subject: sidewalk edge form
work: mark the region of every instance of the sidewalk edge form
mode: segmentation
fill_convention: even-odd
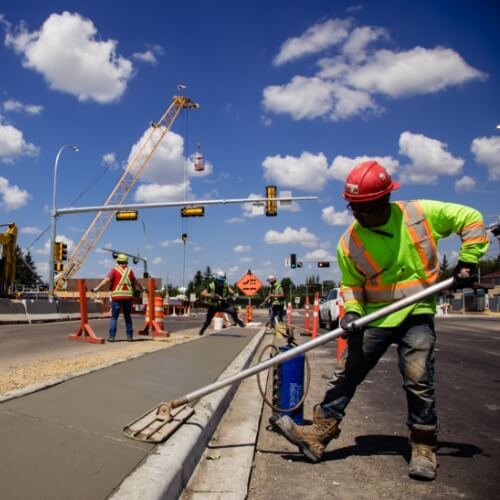
[[[215,430],[235,394],[239,383],[222,389],[204,397],[195,406],[195,414],[164,443],[157,446],[141,465],[126,478],[109,498],[113,500],[133,500],[178,499],[187,484]],[[219,380],[234,375],[249,366],[265,334],[265,327],[258,331],[254,337],[219,377]]]

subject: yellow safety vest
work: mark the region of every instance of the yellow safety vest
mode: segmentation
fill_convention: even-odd
[[[458,205],[422,200],[392,203],[390,220],[383,227],[370,229],[362,227],[358,222],[354,222],[340,239],[337,251],[338,258],[342,273],[342,293],[346,312],[353,311],[363,315],[374,311],[390,303],[411,295],[424,289],[435,282],[439,275],[439,265],[437,251],[437,239],[448,236],[452,232],[457,232],[462,238],[461,258],[465,256],[465,261],[474,262],[487,250],[488,240],[481,215],[474,209]],[[435,298],[428,298],[373,323],[382,326],[397,326],[410,312],[434,314],[435,310]]]
[[[131,281],[129,276],[130,272],[130,268],[126,267],[125,269],[120,266],[116,266],[114,269],[121,275],[120,280],[118,284],[114,290],[112,290],[111,295],[112,298],[117,297],[133,297],[133,289]]]

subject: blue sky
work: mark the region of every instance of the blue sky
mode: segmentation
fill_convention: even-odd
[[[112,222],[77,276],[100,277],[113,265],[105,246],[147,256],[152,274],[182,286],[198,268],[224,269],[233,282],[250,268],[263,280],[269,273],[303,282],[307,275],[318,274],[325,279],[339,279],[337,266],[318,270],[316,261],[334,259],[338,239],[350,221],[342,195],[343,180],[352,166],[367,158],[378,159],[402,185],[392,199],[426,198],[468,204],[482,211],[488,224],[499,217],[500,145],[500,69],[498,23],[500,9],[495,1],[372,1],[363,3],[338,1],[107,1],[0,2],[1,45],[0,50],[0,201],[3,223],[15,221],[20,229],[19,245],[29,248],[40,272],[48,274],[48,232],[31,245],[50,222],[54,160],[63,144],[76,144],[81,152],[64,151],[59,162],[57,207],[101,205],[115,186],[132,151],[152,121],[160,119],[182,82],[185,94],[201,106],[179,117],[126,200],[133,203],[261,196],[267,183],[298,196],[316,196],[320,199],[280,208],[277,218],[254,215],[251,205],[208,206],[203,218],[181,219],[178,208],[141,210],[142,222]],[[73,248],[93,218],[87,214],[60,217],[57,234]],[[196,175],[189,160],[199,145],[206,160],[206,171]],[[439,247],[453,261],[460,243],[452,237]],[[301,270],[286,269],[284,261],[292,251],[305,263]],[[189,235],[185,250],[179,237],[184,231]],[[495,242],[488,255],[495,256],[498,249]]]

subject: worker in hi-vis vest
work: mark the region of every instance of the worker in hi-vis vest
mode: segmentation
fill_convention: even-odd
[[[134,289],[140,292],[144,291],[137,281],[133,272],[128,266],[128,258],[126,254],[120,253],[116,259],[117,264],[92,291],[96,292],[106,284],[111,283],[111,317],[109,331],[108,342],[114,342],[116,337],[117,325],[120,311],[122,309],[125,321],[127,341],[133,341],[133,327],[131,315],[132,307],[132,301],[134,294]]]
[[[201,292],[201,296],[203,301],[207,307],[207,312],[205,321],[199,331],[199,335],[203,335],[205,331],[209,326],[216,313],[219,312],[226,313],[230,315],[234,323],[242,327],[246,326],[238,317],[236,310],[228,302],[230,297],[235,295],[234,290],[227,284],[225,272],[221,271],[217,271],[213,276],[213,280],[209,283],[208,287]]]
[[[274,275],[269,275],[267,279],[270,286],[270,290],[263,303],[270,303],[270,321],[269,323],[271,328],[274,328],[277,319],[281,323],[283,323],[284,312],[285,298],[285,294],[281,284]]]
[[[337,249],[338,262],[341,272],[341,292],[344,300],[345,316],[340,325],[346,332],[348,346],[343,355],[340,366],[329,383],[322,402],[314,407],[312,425],[298,426],[287,415],[278,420],[277,425],[287,439],[297,445],[312,462],[319,462],[328,443],[340,433],[339,425],[345,414],[345,410],[357,388],[392,343],[398,346],[399,367],[407,400],[411,453],[408,476],[418,479],[431,480],[435,478],[437,466],[436,456],[438,420],[435,407],[434,368],[435,329],[434,324],[436,301],[434,295],[373,322],[363,329],[352,324],[356,319],[424,289],[437,281],[439,273],[437,241],[454,233],[460,236],[461,244],[458,263],[453,272],[456,288],[472,287],[477,270],[477,263],[488,247],[489,243],[482,216],[477,210],[461,205],[428,200],[390,202],[390,193],[399,187],[386,170],[375,161],[368,161],[355,166],[347,176],[343,194],[355,219],[340,239]]]

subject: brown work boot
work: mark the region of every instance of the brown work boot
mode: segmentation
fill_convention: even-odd
[[[410,443],[412,450],[411,458],[409,466],[409,476],[415,479],[430,480],[434,480],[436,476],[437,464],[436,452],[437,448],[437,432],[435,426],[419,425],[414,425],[410,431]]]
[[[276,425],[288,441],[298,446],[301,452],[312,461],[316,463],[320,461],[327,445],[333,439],[338,437],[340,433],[338,426],[339,422],[334,418],[324,418],[322,414],[321,407],[318,405],[314,408],[312,425],[299,426],[288,416],[281,417],[276,423]]]

